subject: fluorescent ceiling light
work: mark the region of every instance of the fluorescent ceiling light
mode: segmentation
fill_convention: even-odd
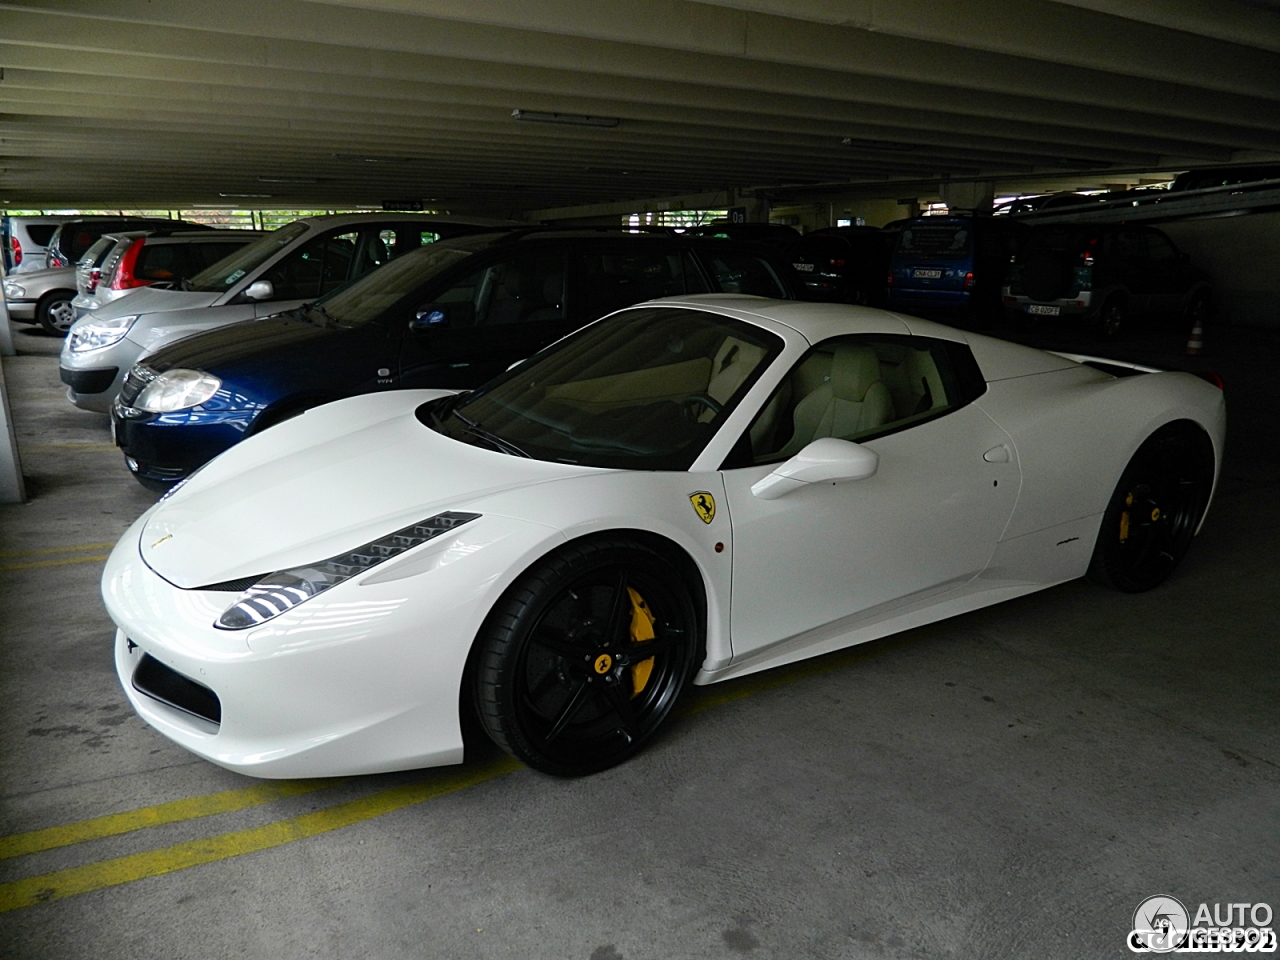
[[[355,155],[336,153],[331,155],[336,159],[350,161],[372,163],[401,163],[408,162],[411,158],[399,156]]]
[[[267,183],[294,184],[318,184],[320,180],[313,178],[278,176],[260,176],[257,181]]]
[[[225,198],[272,198],[273,194],[261,193],[220,192],[219,196]]]
[[[514,109],[511,114],[514,119],[522,121],[552,123],[611,128],[619,125],[620,119],[594,116],[530,111],[519,109]]]

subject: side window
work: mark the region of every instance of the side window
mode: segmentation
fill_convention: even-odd
[[[266,272],[262,278],[271,282],[274,289],[272,300],[310,300],[319,296],[324,264],[325,247],[328,238],[320,237],[309,242]]]
[[[837,337],[817,345],[801,359],[770,397],[737,445],[726,466],[736,467],[785,461],[815,439],[831,437],[859,442],[941,416],[970,402],[984,391],[981,374],[965,346],[922,338],[886,335]]]
[[[1162,234],[1154,230],[1146,232],[1148,255],[1152,261],[1166,264],[1176,260],[1178,256],[1177,252],[1170,241]]]
[[[686,293],[684,263],[679,252],[654,244],[651,249],[594,249],[587,252],[581,292],[583,320],[595,319],[619,309],[652,299],[680,295]]]
[[[181,246],[174,244],[165,244],[159,245],[145,244],[140,252],[134,267],[134,274],[138,279],[153,282],[172,282],[179,278],[182,272],[181,259]]]
[[[200,242],[186,245],[190,269],[193,274],[203,270],[244,247],[246,245],[236,242]]]
[[[751,295],[784,300],[787,296],[786,288],[766,261],[748,254],[729,251],[702,251],[702,258],[707,265],[719,292]]]
[[[1116,259],[1127,262],[1138,262],[1145,259],[1145,250],[1142,236],[1135,230],[1121,230],[1115,234],[1112,243],[1112,254]]]
[[[455,305],[449,311],[450,326],[486,326],[556,320],[565,318],[566,251],[559,249],[532,252],[485,267],[464,276],[434,298],[435,303]]]
[[[682,261],[685,284],[684,294],[693,294],[708,293],[712,292],[702,275],[690,252],[685,252],[682,256]]]

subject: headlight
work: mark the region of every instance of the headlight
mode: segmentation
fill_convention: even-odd
[[[218,377],[197,370],[176,368],[160,374],[142,389],[131,405],[137,409],[151,413],[169,413],[193,407],[205,402],[214,396],[221,386],[221,381]]]
[[[268,574],[249,587],[238,601],[221,615],[214,625],[220,629],[236,630],[256,626],[284,613],[310,598],[383,562],[479,517],[477,513],[445,512],[409,526],[343,554],[318,563]]]
[[[24,297],[26,292],[24,287],[15,282],[7,280],[3,282],[3,290],[5,298],[16,299]]]
[[[72,352],[84,352],[112,345],[124,338],[134,323],[138,319],[137,315],[105,319],[93,319],[83,323],[79,323],[74,326],[69,336],[68,349]]]

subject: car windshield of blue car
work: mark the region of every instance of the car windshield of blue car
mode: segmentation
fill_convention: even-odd
[[[896,256],[937,259],[959,259],[967,256],[970,247],[971,231],[966,224],[927,224],[913,223],[900,233],[896,251]]]
[[[420,422],[457,440],[514,455],[598,467],[652,470],[686,470],[783,347],[782,339],[760,327],[713,313],[688,308],[650,307],[627,310],[582,329],[469,394],[427,402],[416,411]]]
[[[299,222],[293,222],[277,229],[220,260],[185,282],[182,288],[189,291],[210,292],[224,292],[307,231],[307,225]]]
[[[304,314],[321,314],[321,320],[348,327],[356,327],[378,319],[403,299],[417,293],[422,287],[458,263],[493,244],[495,238],[491,235],[477,235],[432,243],[401,256],[323,297],[310,307],[302,309]]]

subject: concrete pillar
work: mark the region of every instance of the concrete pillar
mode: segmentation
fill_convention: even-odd
[[[0,430],[4,431],[0,439],[0,503],[20,503],[26,500],[25,488],[12,418],[9,406],[6,381],[0,364]],[[3,297],[0,297],[0,354],[7,356],[16,355],[10,323]],[[0,263],[0,281],[4,275],[3,263]]]

